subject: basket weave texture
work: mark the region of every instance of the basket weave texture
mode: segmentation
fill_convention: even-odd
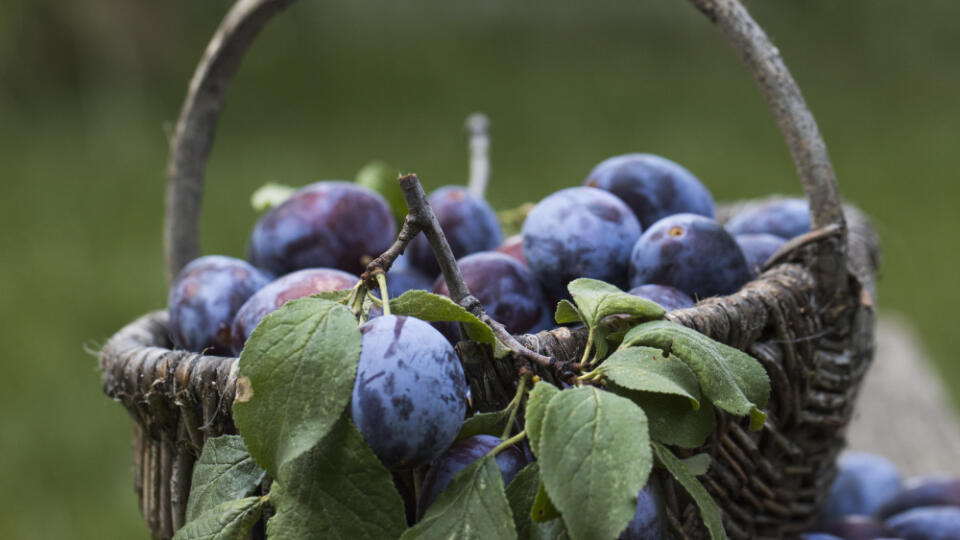
[[[765,424],[760,431],[750,431],[745,419],[731,417],[716,409],[716,430],[700,449],[676,451],[680,458],[706,451],[713,459],[702,482],[721,508],[727,535],[736,540],[780,540],[793,538],[812,524],[828,493],[858,391],[874,353],[875,275],[878,263],[878,241],[866,217],[853,208],[841,206],[836,180],[816,124],[777,50],[737,0],[689,0],[720,28],[758,83],[781,128],[810,202],[814,231],[789,242],[768,263],[764,273],[733,295],[704,299],[692,308],[668,312],[666,318],[755,356],[770,375],[772,391]],[[171,350],[166,311],[154,311],[124,327],[108,341],[100,353],[103,391],[126,408],[133,419],[133,481],[143,515],[154,538],[169,539],[183,524],[193,467],[207,438],[237,432],[230,414],[236,390],[238,359]],[[294,0],[239,0],[220,26],[197,68],[176,129],[169,162],[165,243],[168,277],[198,254],[197,228],[204,169],[226,89],[247,47],[269,18]],[[495,359],[487,347],[464,341],[457,346],[478,411],[502,409],[515,394],[517,380],[512,358]],[[670,477],[663,475],[666,522],[671,539],[708,539],[695,504]],[[579,360],[586,342],[585,331],[562,328],[516,338],[527,348],[560,361]],[[719,222],[750,205],[758,201],[718,207]],[[264,538],[262,522],[251,535]],[[556,383],[551,373],[539,373],[545,380]]]

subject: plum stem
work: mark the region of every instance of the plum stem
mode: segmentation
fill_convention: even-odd
[[[491,450],[490,455],[495,456],[507,448],[519,442],[526,437],[526,430],[524,429],[517,434],[510,438],[505,440]]]
[[[509,403],[507,407],[510,411],[509,417],[504,430],[501,436],[501,439],[506,439],[509,435],[517,414],[518,410],[526,389],[526,384],[532,374],[528,373],[524,373],[518,381],[517,386],[517,390],[513,400]]]
[[[376,273],[375,276],[379,286],[381,297],[383,315],[387,316],[391,315],[388,292],[387,283],[385,274],[381,272],[382,273]]]
[[[490,171],[489,148],[490,144],[489,131],[489,121],[486,115],[478,112],[472,114],[467,118],[465,126],[468,134],[469,158],[469,172],[468,189],[471,194],[479,198],[484,198],[489,179]]]

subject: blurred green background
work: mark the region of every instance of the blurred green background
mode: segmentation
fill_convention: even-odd
[[[535,2],[435,0],[407,3],[372,0],[364,2],[301,2],[268,26],[244,62],[228,100],[208,170],[202,237],[203,252],[241,256],[255,216],[247,201],[252,190],[269,180],[298,185],[323,178],[348,178],[374,157],[419,174],[428,187],[465,181],[467,160],[461,123],[476,109],[491,116],[493,129],[491,202],[506,208],[580,182],[596,161],[632,150],[660,153],[689,167],[722,201],[799,190],[799,182],[774,122],[752,82],[720,35],[688,4],[676,1]],[[131,483],[128,416],[100,391],[94,351],[116,330],[140,314],[165,305],[160,233],[167,139],[194,65],[229,2],[163,2],[10,0],[0,3],[0,321],[0,457],[0,538],[146,538]],[[951,318],[960,296],[956,280],[960,223],[956,158],[960,140],[960,3],[956,2],[794,0],[748,4],[777,43],[820,121],[846,198],[872,214],[884,244],[880,308],[904,313],[917,325],[945,381],[957,388],[960,368],[953,355],[960,343]]]

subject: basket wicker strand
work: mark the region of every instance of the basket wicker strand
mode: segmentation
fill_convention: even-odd
[[[703,299],[695,307],[667,313],[667,318],[752,355],[762,363],[771,378],[772,393],[763,430],[751,432],[741,420],[717,411],[716,430],[699,451],[714,458],[702,482],[721,507],[727,534],[736,540],[793,538],[812,523],[826,496],[860,384],[873,356],[875,276],[878,261],[876,236],[866,218],[855,209],[841,205],[834,172],[811,114],[777,51],[737,0],[690,0],[718,26],[755,77],[781,127],[810,201],[814,231],[791,241],[768,262],[764,273],[731,296]],[[237,359],[209,356],[171,349],[165,310],[146,314],[116,333],[100,352],[103,392],[125,406],[134,421],[133,452],[134,487],[152,537],[169,539],[183,523],[193,466],[207,438],[236,432],[230,413],[236,388]],[[224,19],[196,70],[177,127],[170,155],[165,232],[168,279],[198,254],[197,231],[204,168],[228,85],[247,47],[269,19],[293,0],[239,0]],[[511,359],[493,359],[488,349],[463,341],[458,348],[477,408],[489,411],[503,407],[516,392],[516,376]],[[707,538],[695,504],[664,476],[667,525],[672,538]],[[565,361],[581,357],[586,338],[583,332],[561,328],[517,338],[533,351]],[[718,208],[720,221],[753,202]],[[262,527],[253,534],[263,538]]]

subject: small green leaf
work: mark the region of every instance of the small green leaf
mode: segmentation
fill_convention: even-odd
[[[530,540],[570,540],[567,531],[562,519],[557,518],[546,522],[531,524],[530,535]]]
[[[246,538],[259,519],[266,499],[259,497],[250,497],[242,499],[227,501],[203,513],[193,520],[188,522],[174,535],[173,540],[240,540]]]
[[[411,290],[390,301],[390,306],[393,314],[413,316],[426,321],[447,321],[463,323],[471,340],[479,342],[493,344],[496,340],[492,330],[475,316],[449,298],[421,290]]]
[[[291,301],[264,318],[250,336],[240,357],[237,397],[233,405],[234,420],[251,454],[264,469],[275,478],[281,466],[315,446],[339,418],[350,399],[361,346],[361,338],[356,319],[347,307],[324,299],[309,297]]]
[[[518,537],[524,539],[529,538],[531,524],[530,511],[537,493],[540,481],[538,464],[534,462],[526,466],[517,474],[506,488],[506,492]]]
[[[492,435],[499,437],[503,432],[509,417],[509,410],[501,410],[499,411],[484,413],[477,413],[466,419],[459,432],[456,439],[457,441],[481,434]]]
[[[548,406],[549,402],[560,390],[551,384],[544,381],[539,381],[534,386],[527,398],[525,409],[525,429],[530,443],[531,449],[535,455],[539,457],[539,444],[541,433],[542,422]]]
[[[342,289],[344,290],[327,291],[319,293],[313,296],[338,303],[343,303],[347,300],[350,295],[352,291],[349,289]]]
[[[561,513],[568,532],[572,539],[615,538],[624,530],[635,514],[637,493],[644,487],[653,465],[645,413],[629,400],[598,388],[587,386],[559,392],[549,402],[541,430],[539,460],[542,478],[550,499]]]
[[[728,538],[724,530],[720,510],[713,499],[693,473],[668,449],[660,444],[653,443],[654,452],[658,460],[688,492],[700,509],[702,519],[710,534],[712,540],[727,540]]]
[[[380,161],[374,161],[364,166],[356,175],[356,183],[372,190],[384,197],[397,221],[401,224],[407,213],[407,208],[401,187],[398,181],[398,170]]]
[[[533,503],[528,514],[532,522],[546,522],[560,517],[560,514],[550,499],[542,480],[538,484]]]
[[[639,345],[656,347],[679,357],[696,375],[704,395],[720,408],[738,416],[751,415],[751,428],[758,429],[762,426],[765,415],[761,410],[769,398],[770,390],[769,378],[761,364],[755,359],[743,352],[710,339],[696,331],[668,321],[653,321],[638,325],[628,332],[620,348]]]
[[[453,477],[448,486],[430,507],[420,522],[402,534],[401,540],[496,539],[517,539],[509,502],[505,493],[501,473],[494,456],[488,455],[475,461]]]
[[[569,282],[568,288],[585,324],[590,327],[595,327],[607,316],[618,314],[624,314],[635,318],[648,319],[656,319],[661,317],[665,314],[665,310],[657,304],[648,300],[631,295],[614,286],[598,280],[586,278],[580,278]]]
[[[364,441],[362,436],[350,420],[348,414],[344,414],[324,440],[304,454],[283,466],[269,493],[277,514],[267,522],[267,532],[269,540],[294,540],[340,538],[349,538],[355,540],[373,540],[399,538],[406,525],[403,503],[393,483],[391,474],[381,463]]]
[[[677,395],[687,397],[694,409],[699,408],[700,392],[696,376],[685,363],[673,355],[665,356],[662,350],[650,347],[638,346],[620,350],[611,355],[596,371],[603,378],[613,382],[617,385],[632,390]]]
[[[200,457],[194,466],[191,487],[186,512],[186,521],[192,521],[197,518],[206,510],[216,507],[222,503],[251,495],[265,476],[265,472],[252,458],[246,448],[241,437],[234,435],[224,435],[209,440],[205,443]]]
[[[711,458],[709,454],[705,453],[700,453],[681,460],[680,461],[690,472],[696,476],[701,476],[705,474],[709,471],[709,467],[711,463]]]
[[[624,390],[611,387],[610,390],[631,400],[643,409],[649,421],[650,438],[661,443],[686,448],[696,448],[701,446],[713,431],[715,424],[715,416],[713,406],[706,400],[699,409],[691,409],[689,400],[680,396]]]
[[[577,322],[581,322],[583,319],[577,308],[569,301],[563,298],[557,305],[555,315],[555,319],[558,324],[563,324]]]
[[[256,190],[251,197],[251,205],[255,211],[260,212],[268,210],[281,204],[291,196],[295,192],[297,188],[272,182],[268,182]]]

